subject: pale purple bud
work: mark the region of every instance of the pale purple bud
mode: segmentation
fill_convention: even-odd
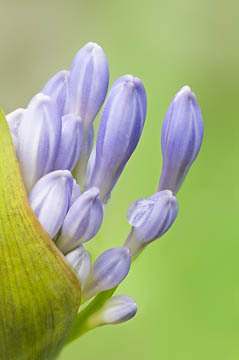
[[[75,166],[80,154],[82,146],[83,135],[82,130],[82,123],[80,117],[71,113],[70,115],[66,115],[62,117],[62,131],[60,144],[54,166],[54,170],[63,169],[72,170]]]
[[[88,251],[86,251],[82,245],[80,246],[74,250],[68,253],[65,257],[76,273],[80,280],[81,286],[82,287],[88,276],[90,272],[91,268],[91,257]]]
[[[126,164],[136,147],[140,138],[144,124],[146,113],[146,94],[142,83],[139,79],[129,75],[125,75],[116,81],[113,85],[106,103],[104,107],[101,119],[96,142],[96,154],[94,166],[91,177],[87,186],[97,186],[100,190],[100,196],[103,201],[109,197],[111,191],[118,179]]]
[[[57,245],[63,253],[66,253],[77,247],[81,244],[88,241],[96,235],[99,230],[102,223],[103,217],[103,208],[101,202],[99,198],[99,190],[94,187],[88,190],[78,197],[69,210],[63,224],[60,236],[57,240]]]
[[[80,186],[76,183],[75,179],[73,179],[73,184],[72,195],[70,203],[70,207],[72,206],[74,202],[78,199],[81,194]]]
[[[94,321],[98,326],[102,325],[113,324],[117,324],[122,323],[129,320],[134,317],[137,311],[137,307],[136,303],[134,299],[126,295],[116,295],[107,300],[103,306],[99,311],[99,312],[94,315]]]
[[[26,109],[19,108],[12,112],[7,115],[6,117],[8,124],[12,137],[13,142],[16,153],[17,153],[18,147],[18,129],[21,122],[24,116],[25,110]]]
[[[54,100],[56,101],[60,114],[62,114],[64,109],[66,99],[67,95],[67,79],[69,75],[69,71],[63,70],[57,73],[47,82],[42,91],[42,93],[49,96]]]
[[[160,237],[171,227],[175,220],[178,212],[178,204],[176,199],[170,190],[163,190],[148,198],[139,200],[134,203],[129,207],[127,215],[128,221],[132,225],[132,229],[124,245],[130,249],[132,258],[134,257],[142,251],[147,244]]]
[[[18,130],[18,156],[22,172],[25,185],[28,193],[39,178],[53,170],[53,167],[59,147],[61,136],[61,120],[58,109],[54,100],[52,100],[49,96],[41,94],[37,94],[31,101],[27,108]]]
[[[195,96],[191,91],[190,87],[184,86],[175,96],[166,114],[162,128],[161,143],[163,158],[163,166],[158,189],[161,190],[167,189],[172,190],[174,194],[179,190],[190,167],[196,158],[200,149],[203,137],[204,129],[203,121],[201,111]]]
[[[131,257],[129,249],[126,247],[120,247],[107,250],[103,254],[98,257],[94,263],[90,274],[87,280],[83,289],[83,297],[85,301],[94,296],[98,294],[99,292],[113,288],[121,283],[127,275],[129,271],[131,262]]]
[[[70,172],[66,170],[59,170],[50,173],[41,178],[35,185],[32,190],[29,196],[29,201],[33,210],[39,221],[43,227],[47,232],[51,238],[54,238],[62,226],[63,222],[68,210],[72,193],[73,180],[72,176]]]
[[[97,44],[90,42],[80,49],[74,58],[70,71],[68,84],[69,90],[69,96],[67,102],[66,111],[69,113],[74,113],[80,116],[83,122],[84,134],[87,134],[92,123],[104,101],[107,92],[109,79],[109,72],[107,60],[102,48]]]

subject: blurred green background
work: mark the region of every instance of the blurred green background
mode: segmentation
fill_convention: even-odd
[[[125,214],[129,204],[140,197],[149,196],[155,191],[161,169],[160,130],[165,112],[175,92],[185,84],[189,84],[197,95],[205,119],[205,136],[201,153],[178,195],[180,214],[174,226],[164,238],[151,245],[133,265],[129,276],[118,291],[133,296],[138,304],[138,314],[133,320],[123,325],[103,327],[84,336],[63,351],[60,360],[111,360],[128,359],[197,360],[202,359],[239,360],[239,241],[238,237],[239,211],[239,118],[238,114],[239,94],[239,48],[238,44],[239,22],[239,3],[235,1],[185,0],[159,1],[68,0],[38,1],[0,0],[0,44],[1,48],[0,65],[0,102],[6,113],[18,107],[25,107],[32,96],[41,89],[50,76],[62,68],[69,68],[73,57],[79,48],[89,41],[95,41],[104,48],[110,67],[110,83],[122,74],[131,73],[141,78],[145,85],[148,97],[148,114],[144,132],[138,147],[128,164],[114,192],[106,213],[104,225],[97,238],[91,245],[93,252],[98,253],[104,249],[122,244],[129,230]]]

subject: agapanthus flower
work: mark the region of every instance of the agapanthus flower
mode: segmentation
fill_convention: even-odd
[[[39,93],[34,96],[25,109],[17,109],[7,116],[8,123],[28,198],[31,207],[40,224],[51,239],[53,248],[63,261],[66,267],[70,267],[77,279],[83,305],[79,307],[77,316],[68,339],[70,341],[98,326],[109,324],[118,324],[130,319],[136,314],[137,308],[135,301],[127,295],[113,295],[116,289],[127,276],[132,262],[151,242],[163,236],[175,221],[178,211],[178,204],[175,196],[198,153],[202,142],[203,132],[203,124],[200,109],[195,96],[188,87],[182,88],[176,95],[165,117],[161,138],[163,158],[163,167],[158,188],[153,195],[137,200],[129,207],[127,218],[132,227],[126,240],[122,239],[122,246],[115,248],[113,243],[94,262],[87,244],[95,238],[103,223],[104,207],[111,197],[115,186],[138,144],[143,130],[147,111],[147,100],[145,88],[141,80],[133,75],[124,75],[114,82],[106,99],[109,80],[109,72],[107,60],[102,48],[95,43],[87,43],[76,55],[69,71],[64,70],[60,71],[50,79]],[[94,147],[94,120],[103,105],[102,113]],[[45,350],[35,348],[36,357]],[[45,349],[51,346],[45,343]]]

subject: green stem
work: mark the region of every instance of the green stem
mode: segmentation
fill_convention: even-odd
[[[100,294],[95,297],[85,309],[78,313],[78,314],[74,323],[69,337],[68,338],[67,342],[68,344],[75,340],[86,333],[87,332],[91,329],[88,324],[88,319],[102,307],[109,298],[113,295],[117,288],[116,286],[115,288],[101,292]]]

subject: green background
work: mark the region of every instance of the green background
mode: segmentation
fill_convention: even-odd
[[[1,48],[0,65],[0,102],[6,113],[18,107],[25,107],[32,96],[41,89],[49,77],[62,68],[69,68],[73,57],[79,48],[89,41],[95,41],[103,47],[109,62],[111,83],[122,74],[131,73],[141,78],[145,85],[148,97],[148,113],[145,128],[140,142],[117,185],[106,211],[105,222],[99,234],[90,246],[95,254],[107,248],[121,245],[130,229],[125,216],[128,205],[139,197],[149,196],[155,192],[161,169],[160,130],[164,115],[171,100],[177,90],[185,84],[190,85],[196,94],[203,113],[205,124],[205,137],[201,152],[178,195],[180,213],[174,226],[163,238],[151,245],[133,265],[130,274],[120,288],[118,292],[134,296],[138,305],[138,314],[133,320],[123,325],[103,327],[86,335],[65,349],[59,360],[111,360],[128,359],[197,360],[202,359],[239,360],[239,243],[238,239],[239,209],[239,117],[238,113],[239,97],[239,48],[238,44],[239,22],[239,5],[237,1],[184,0],[162,1],[106,1],[56,0],[52,1],[0,0],[0,44]]]

